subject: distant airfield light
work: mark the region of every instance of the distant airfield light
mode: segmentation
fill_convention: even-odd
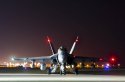
[[[73,69],[74,67],[74,65],[70,65],[72,66]]]
[[[102,69],[104,66],[105,65],[102,65]]]
[[[35,61],[34,65],[36,66],[37,64]]]
[[[118,64],[118,67],[120,67],[120,64]]]
[[[16,62],[15,66],[19,66],[21,64],[17,63]]]
[[[108,62],[105,67],[107,70],[110,66],[110,64]]]
[[[99,66],[100,65],[97,65],[97,69]]]
[[[104,59],[101,58],[98,60],[102,61]]]
[[[110,67],[106,66],[105,66],[106,69]]]
[[[40,63],[37,63],[37,67],[41,66],[40,65]]]
[[[89,66],[87,63],[86,67],[88,68]]]
[[[105,65],[109,67],[111,65],[108,63]]]
[[[110,60],[113,64],[116,60],[116,58],[115,57],[111,57]]]
[[[66,66],[67,69],[71,68],[69,67],[71,66]]]
[[[112,58],[112,61],[114,61],[114,58]]]
[[[4,62],[5,65],[7,62]]]
[[[8,66],[6,67],[9,67],[9,63],[5,64]]]
[[[79,68],[80,66],[78,63],[77,67]]]
[[[11,62],[8,63],[11,65]]]
[[[65,67],[68,68],[68,66]]]
[[[110,59],[113,61],[115,61],[115,59],[113,58]]]
[[[30,64],[31,69],[32,68],[32,64]]]
[[[24,62],[22,65],[25,69],[27,62]]]

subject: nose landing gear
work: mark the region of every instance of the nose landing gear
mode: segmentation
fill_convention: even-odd
[[[74,70],[74,74],[78,75],[78,68],[75,68]]]
[[[63,65],[60,65],[60,75],[64,74],[65,75],[66,75],[65,64],[61,64]]]

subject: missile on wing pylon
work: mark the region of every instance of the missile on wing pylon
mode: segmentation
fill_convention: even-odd
[[[49,37],[47,35],[47,40],[50,46],[52,53],[53,54],[55,54],[55,51],[53,46]]]
[[[76,44],[78,41],[78,35],[76,39],[75,41],[76,42],[74,42],[69,54],[72,54],[76,45]]]

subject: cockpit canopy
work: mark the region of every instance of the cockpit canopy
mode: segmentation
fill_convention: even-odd
[[[59,49],[60,50],[67,52],[67,50],[64,46],[60,46]]]

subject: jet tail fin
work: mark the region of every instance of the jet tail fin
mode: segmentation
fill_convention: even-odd
[[[51,42],[50,38],[47,36],[47,39],[52,52],[52,54],[55,54],[55,51],[52,43]]]
[[[78,35],[74,43],[73,44],[69,54],[72,54],[76,45],[76,44],[78,41]]]

